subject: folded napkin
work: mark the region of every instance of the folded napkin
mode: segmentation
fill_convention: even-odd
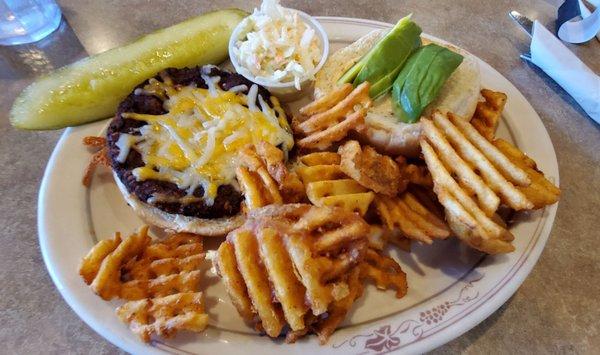
[[[600,76],[597,75],[576,56],[557,38],[541,24],[535,20],[533,28],[533,33],[531,45],[531,61],[539,67],[569,93],[581,106],[590,117],[600,124]]]
[[[558,17],[556,23],[558,37],[564,41],[572,43],[581,43],[586,42],[596,36],[600,41],[600,0],[567,0],[558,8]]]

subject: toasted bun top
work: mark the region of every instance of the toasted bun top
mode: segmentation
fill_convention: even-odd
[[[138,216],[143,219],[146,223],[165,229],[177,232],[185,232],[197,234],[205,236],[223,236],[232,230],[242,225],[245,219],[242,213],[234,216],[211,219],[207,219],[167,213],[140,200],[133,194],[129,193],[116,174],[112,173],[115,181],[126,201]]]
[[[391,95],[385,95],[374,102],[366,117],[367,127],[360,132],[357,139],[374,146],[380,151],[393,155],[417,156],[420,152],[419,141],[421,126],[418,122],[413,124],[399,122],[392,112]],[[472,117],[480,97],[481,86],[479,68],[476,60],[470,53],[454,46],[444,43],[436,43],[460,54],[464,57],[463,61],[448,79],[440,91],[438,97],[425,109],[423,116],[429,116],[434,110],[449,111],[466,118]],[[388,30],[383,29],[372,31],[346,47],[339,50],[330,56],[322,69],[317,73],[316,77],[314,94],[315,98],[323,96],[337,85],[337,80],[358,61],[382,38],[386,35]],[[428,39],[422,39],[424,44],[431,43]]]

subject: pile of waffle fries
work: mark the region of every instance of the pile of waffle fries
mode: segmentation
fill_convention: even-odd
[[[302,108],[291,124],[296,136],[297,152],[287,163],[283,151],[263,141],[242,149],[236,175],[244,196],[243,210],[247,217],[244,225],[230,233],[210,258],[234,305],[243,320],[270,337],[285,336],[286,342],[293,342],[310,333],[316,334],[323,345],[361,297],[366,283],[371,282],[380,290],[393,290],[399,299],[408,293],[407,279],[399,264],[386,253],[391,245],[410,252],[410,242],[429,243],[454,236],[471,247],[489,254],[507,253],[514,250],[512,233],[498,212],[501,207],[517,211],[538,209],[556,202],[561,192],[537,169],[534,161],[513,145],[494,136],[506,101],[506,94],[484,89],[475,114],[470,120],[448,113],[436,112],[422,119],[421,155],[419,159],[387,156],[351,138],[353,131],[360,130],[371,101],[368,95],[369,83],[364,83],[355,88],[346,84]],[[116,237],[99,242],[82,261],[80,274],[93,291],[105,300],[120,298],[128,301],[117,309],[118,316],[146,342],[154,335],[169,337],[179,330],[202,331],[208,324],[208,315],[204,313],[200,267],[205,262],[201,237],[187,234],[174,234],[164,240],[152,242],[145,228],[127,238]],[[103,162],[104,152],[99,150],[88,170]],[[93,147],[101,146],[91,139],[85,143]]]

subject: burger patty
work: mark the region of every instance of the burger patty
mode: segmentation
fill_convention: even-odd
[[[110,160],[113,170],[129,192],[133,194],[140,200],[169,213],[201,218],[216,218],[235,215],[240,211],[241,202],[243,198],[242,194],[230,185],[223,185],[219,186],[213,205],[207,205],[201,198],[204,194],[204,189],[200,186],[193,191],[193,196],[198,197],[191,202],[185,202],[184,198],[190,200],[187,192],[178,188],[176,184],[158,180],[149,180],[138,181],[132,173],[135,168],[145,166],[141,155],[133,146],[123,164],[117,161],[120,150],[116,144],[121,133],[140,135],[138,129],[148,123],[138,120],[123,118],[122,114],[128,112],[143,114],[159,115],[167,113],[163,106],[163,102],[159,97],[145,93],[139,90],[149,83],[149,79],[142,83],[119,104],[116,115],[111,122],[107,131],[107,140]],[[164,71],[174,84],[183,86],[194,85],[200,88],[209,88],[201,76],[202,72],[202,67],[180,69],[170,68]],[[226,91],[235,86],[244,85],[249,89],[254,83],[238,74],[228,72],[212,66],[208,74],[210,77],[220,76],[219,87]],[[257,84],[259,94],[269,104],[270,93],[264,88]],[[162,81],[161,76],[157,75],[154,79]],[[161,199],[150,199],[154,196],[161,196]],[[248,93],[247,89],[241,93]]]

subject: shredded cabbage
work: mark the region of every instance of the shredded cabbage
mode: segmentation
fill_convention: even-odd
[[[248,20],[248,31],[244,39],[238,40],[233,50],[240,64],[245,68],[256,78],[262,81],[273,83],[279,83],[294,82],[296,89],[300,90],[300,83],[305,79],[314,79],[314,70],[321,58],[320,41],[314,30],[301,19],[297,12],[283,7],[279,4],[279,0],[263,0],[260,9],[255,9],[253,13]]]

